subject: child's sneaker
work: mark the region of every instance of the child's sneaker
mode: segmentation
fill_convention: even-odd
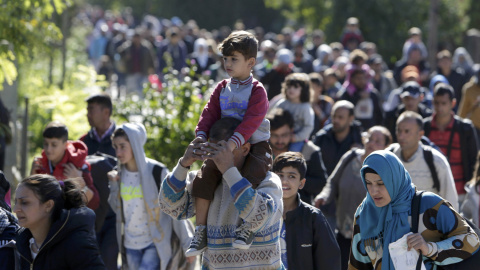
[[[195,230],[194,236],[192,240],[191,241],[189,248],[186,252],[186,257],[196,256],[201,254],[207,247],[207,233],[206,226],[197,226]]]
[[[254,239],[255,233],[250,230],[249,225],[249,224],[244,222],[244,223],[239,226],[236,230],[236,239],[232,244],[233,247],[240,249],[249,249]]]

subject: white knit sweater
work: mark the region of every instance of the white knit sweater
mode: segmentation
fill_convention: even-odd
[[[210,205],[207,223],[208,249],[204,252],[202,269],[284,269],[281,262],[280,251],[279,234],[281,227],[283,209],[281,180],[274,174],[269,172],[266,177],[256,189],[252,189],[250,183],[241,176],[237,168],[230,168],[223,176],[223,180],[216,189],[214,198]],[[194,199],[191,195],[192,182],[197,172],[190,172],[178,164],[173,171],[163,181],[159,196],[159,202],[162,210],[173,217],[179,219],[191,218],[195,215]],[[235,230],[243,219],[252,225],[252,231],[256,232],[254,242],[250,248],[246,250],[237,249],[232,247],[232,243],[235,239]]]

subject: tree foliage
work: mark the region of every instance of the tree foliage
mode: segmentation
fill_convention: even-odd
[[[188,76],[182,79],[178,79],[174,73],[165,74],[163,90],[160,92],[154,89],[149,86],[145,88],[144,93],[145,97],[140,99],[136,96],[131,96],[123,100],[118,101],[115,105],[114,112],[114,116],[119,124],[126,121],[138,121],[145,125],[147,132],[147,141],[144,148],[147,156],[160,161],[165,164],[171,169],[175,166],[178,160],[183,154],[188,145],[195,138],[195,128],[198,122],[200,114],[210,94],[209,90],[213,83],[204,78],[194,81]]]
[[[291,21],[296,23],[298,25],[304,25],[311,29],[316,28],[324,29],[331,19],[328,15],[328,11],[331,4],[329,0],[305,0],[301,1],[295,0],[265,0],[265,5],[274,9],[281,10],[282,15]]]
[[[16,79],[17,73],[15,61],[22,63],[40,53],[50,52],[51,44],[61,38],[61,33],[57,26],[50,21],[54,13],[61,13],[71,1],[67,0],[16,0],[14,1],[2,1],[0,7],[0,90],[4,81],[10,84]]]

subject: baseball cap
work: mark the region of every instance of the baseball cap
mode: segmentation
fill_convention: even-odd
[[[401,75],[402,80],[405,80],[412,77],[416,80],[419,78],[419,73],[418,68],[412,65],[408,65],[402,70]]]
[[[418,98],[422,92],[420,85],[417,82],[411,81],[407,82],[402,86],[402,91],[400,95],[401,98],[403,98],[407,96],[410,96],[414,98]]]

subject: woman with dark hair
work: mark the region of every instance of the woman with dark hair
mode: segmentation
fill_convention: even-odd
[[[392,257],[389,250],[389,244],[393,243],[412,231],[412,201],[416,192],[416,188],[412,183],[410,176],[397,156],[386,150],[372,152],[364,161],[360,172],[367,195],[355,213],[354,228],[348,269],[395,269]],[[435,269],[439,266],[457,263],[467,259],[478,250],[480,243],[477,235],[460,214],[456,212],[449,202],[432,192],[424,192],[420,199],[420,205],[418,223],[418,233],[412,233],[405,238],[409,249],[421,251],[426,270]]]
[[[21,181],[16,190],[15,205],[13,209],[18,219],[19,224],[22,228],[17,235],[16,244],[20,257],[20,269],[105,269],[94,236],[94,229],[95,215],[93,211],[85,206],[84,194],[78,187],[75,179],[69,179],[62,181],[57,181],[52,175],[38,174],[28,177]]]

